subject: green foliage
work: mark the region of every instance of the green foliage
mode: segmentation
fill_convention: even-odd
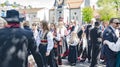
[[[100,18],[100,19],[104,21],[108,21],[110,18],[115,17],[119,17],[120,16],[119,12],[120,4],[120,0],[98,0],[98,3],[97,1],[98,6],[102,8],[102,9],[99,10]]]
[[[99,7],[107,5],[112,4],[112,2],[115,0],[98,0],[97,3]]]
[[[82,11],[83,15],[83,20],[88,23],[90,23],[90,22],[93,17],[93,9],[90,7],[85,7],[85,9],[84,7]]]
[[[4,7],[6,5],[3,3],[1,4],[0,5],[0,6]]]
[[[100,18],[101,20],[105,21],[109,21],[112,17],[116,17],[116,13],[114,9],[112,9],[109,7],[103,7],[103,8],[99,10]]]
[[[98,0],[97,4],[98,4],[99,7],[109,6],[107,7],[112,6],[114,9],[115,7],[117,11],[119,7],[120,9],[120,0]]]

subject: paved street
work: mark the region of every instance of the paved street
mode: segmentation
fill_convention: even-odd
[[[63,59],[63,65],[58,66],[61,67],[89,67],[90,63],[87,63],[87,61],[82,63],[83,62],[77,62],[76,66],[70,66],[67,60],[65,59]],[[97,67],[105,67],[105,65],[99,64],[98,63]]]

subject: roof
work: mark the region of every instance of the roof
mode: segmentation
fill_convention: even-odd
[[[35,13],[42,9],[45,9],[43,8],[32,8],[30,9],[21,9],[17,10],[21,13],[25,13],[23,12],[28,13]]]
[[[83,0],[67,0],[67,4],[70,6],[68,7],[72,9],[73,8],[80,8],[80,7],[83,2]]]
[[[65,0],[65,4],[69,4],[68,5],[70,9],[80,8],[80,7],[83,2],[83,0]],[[53,7],[49,10],[52,11],[54,10],[54,7]]]

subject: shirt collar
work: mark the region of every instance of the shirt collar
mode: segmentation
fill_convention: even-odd
[[[115,33],[116,29],[115,28],[110,25],[110,26],[113,30]]]

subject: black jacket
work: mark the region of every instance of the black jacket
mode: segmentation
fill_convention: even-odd
[[[32,54],[33,55],[36,62],[38,66],[39,67],[44,67],[39,65],[43,64],[42,63],[41,54],[37,52],[36,51],[36,46],[35,41],[33,35],[34,34],[30,31],[19,28],[3,28],[5,29],[0,29],[0,67],[27,67],[28,49],[29,50],[30,50]]]
[[[95,44],[99,45],[103,42],[98,40],[100,39],[97,38],[102,38],[102,32],[99,28],[93,27],[95,28],[91,29],[90,34],[90,38],[93,46],[97,45]]]

